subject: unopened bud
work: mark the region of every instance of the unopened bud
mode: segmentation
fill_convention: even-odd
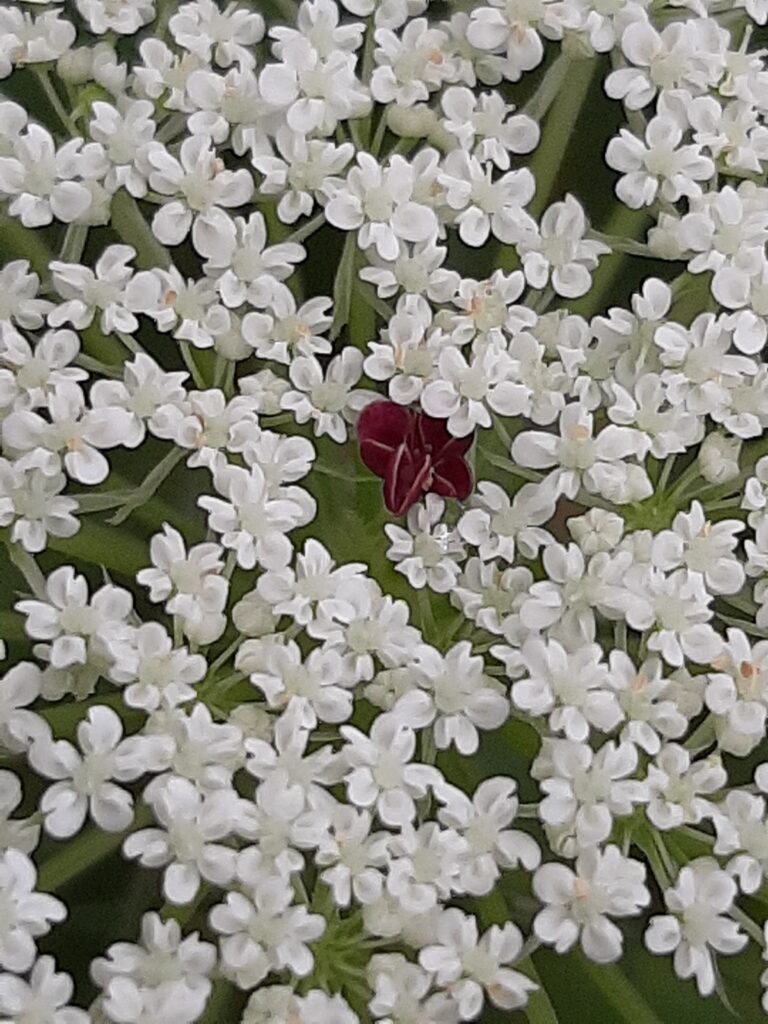
[[[408,108],[394,104],[388,107],[386,112],[387,126],[394,134],[406,138],[422,138],[428,135],[435,127],[437,123],[437,116],[427,105],[422,103]]]
[[[80,47],[64,53],[58,60],[56,66],[56,72],[60,79],[66,83],[76,86],[85,84],[91,78],[93,61],[91,48],[86,47]]]
[[[701,446],[698,456],[698,463],[701,474],[709,483],[716,484],[724,483],[738,476],[739,472],[739,457],[742,443],[739,438],[716,433],[712,433],[706,437]]]
[[[274,632],[278,619],[273,612],[271,606],[255,591],[251,591],[242,598],[234,607],[232,611],[233,621],[239,632],[251,637],[260,637]]]

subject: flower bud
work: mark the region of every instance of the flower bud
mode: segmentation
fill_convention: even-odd
[[[233,621],[239,632],[251,637],[260,637],[274,632],[278,619],[274,614],[269,604],[255,591],[250,591],[233,607],[232,614]]]
[[[93,49],[93,77],[97,83],[113,95],[117,95],[124,91],[127,74],[127,68],[125,64],[119,64],[116,52],[108,43],[100,43]]]
[[[229,722],[239,727],[246,738],[261,739],[271,743],[273,731],[273,720],[270,714],[261,708],[257,707],[252,703],[245,703],[238,706],[231,711],[229,717]]]
[[[241,393],[256,399],[257,403],[257,412],[261,415],[269,416],[278,414],[281,410],[281,398],[290,388],[289,383],[269,369],[265,369],[242,378],[238,382]]]
[[[682,258],[683,251],[678,237],[679,223],[678,219],[662,212],[659,217],[657,225],[649,229],[647,237],[648,245],[652,253],[661,259],[670,260],[677,260]]]
[[[592,508],[585,515],[570,518],[567,525],[572,536],[585,555],[591,556],[599,552],[607,552],[613,550],[620,541],[624,530],[624,522],[622,517],[610,511],[598,508]]]
[[[387,108],[386,113],[387,127],[396,135],[406,138],[424,138],[437,127],[437,114],[425,104],[421,103],[408,108],[392,104]]]
[[[714,484],[724,483],[738,476],[739,472],[739,457],[742,443],[740,438],[714,433],[707,436],[702,443],[698,456],[698,463],[701,474],[707,482]]]
[[[66,52],[58,59],[56,66],[56,73],[63,82],[76,86],[85,84],[91,78],[93,61],[91,48],[85,47],[80,47]]]

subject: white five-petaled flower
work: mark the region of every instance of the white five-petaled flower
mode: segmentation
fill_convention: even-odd
[[[324,371],[315,356],[299,356],[291,362],[289,374],[293,387],[281,397],[281,407],[292,412],[298,423],[313,422],[315,436],[326,434],[339,444],[347,440],[347,424],[352,423],[365,405],[376,397],[373,392],[354,389],[362,374],[363,355],[358,349],[348,346],[330,361]]]
[[[518,245],[526,278],[533,288],[543,289],[550,279],[556,293],[567,298],[576,298],[585,294],[591,286],[591,271],[597,267],[599,256],[611,252],[610,247],[602,242],[585,238],[587,224],[584,212],[578,201],[569,193],[563,202],[558,202],[550,206],[543,215],[538,229],[524,236]]]
[[[533,886],[536,896],[547,905],[534,919],[534,933],[544,943],[553,945],[557,952],[564,953],[579,939],[583,951],[591,959],[599,963],[611,962],[620,958],[623,946],[622,931],[608,918],[638,915],[650,901],[650,894],[645,884],[645,867],[641,862],[623,856],[616,846],[608,845],[603,849],[591,847],[581,852],[575,861],[575,870],[557,862],[541,865],[534,875]]]
[[[56,965],[53,957],[45,955],[39,958],[34,964],[27,981],[19,977],[7,974],[0,975],[0,1012],[8,1019],[20,1022],[37,1020],[58,1024],[89,1024],[91,1019],[88,1013],[69,1004],[74,991],[74,983],[69,975],[55,970]]]
[[[250,199],[254,188],[252,176],[245,168],[229,172],[212,146],[210,138],[204,135],[192,135],[183,141],[178,159],[174,157],[159,143],[152,144],[146,151],[146,159],[150,167],[149,183],[154,190],[168,196],[180,196],[161,206],[152,222],[153,231],[160,242],[169,245],[178,245],[185,239],[191,228],[193,245],[200,255],[215,259],[230,250],[233,231],[230,219],[223,208],[243,206]]]
[[[403,720],[391,712],[376,717],[368,736],[352,726],[343,725],[340,730],[346,742],[341,754],[349,767],[345,780],[349,799],[354,805],[362,808],[375,807],[377,814],[385,824],[402,826],[413,820],[416,813],[414,800],[422,797],[441,780],[441,773],[432,766],[412,762],[416,741],[415,733]]]
[[[447,593],[455,587],[460,568],[459,563],[464,557],[464,548],[455,531],[442,522],[445,502],[435,494],[427,494],[424,505],[415,505],[408,511],[405,529],[393,523],[386,524],[384,530],[391,543],[386,556],[393,561],[397,570],[406,576],[411,586],[419,589],[425,586],[439,593]]]
[[[35,891],[37,876],[35,866],[29,857],[18,849],[10,848],[0,855],[0,906],[3,916],[3,929],[0,935],[0,967],[18,974],[24,973],[30,969],[35,961],[36,951],[35,939],[48,933],[53,923],[63,921],[67,914],[65,905],[53,896]]]
[[[582,485],[590,492],[600,494],[619,504],[641,500],[652,493],[652,485],[642,465],[627,460],[635,458],[641,464],[650,447],[649,437],[640,431],[610,424],[593,437],[593,416],[578,402],[568,404],[560,415],[560,436],[538,431],[524,431],[515,436],[511,450],[513,460],[520,465],[538,469],[553,469],[550,478],[555,491],[573,499]]]
[[[521,954],[523,942],[520,930],[510,921],[503,926],[493,925],[479,938],[476,918],[456,908],[449,908],[438,919],[435,944],[428,945],[419,953],[419,963],[426,969],[434,972],[437,983],[449,987],[456,1000],[461,1018],[466,1020],[475,1019],[482,1010],[485,993],[493,1004],[505,1010],[512,1010],[526,1005],[530,991],[536,991],[537,985],[519,971],[512,970],[511,966]]]
[[[738,952],[746,945],[748,938],[741,930],[736,921],[727,916],[737,893],[736,882],[724,871],[720,869],[715,858],[703,857],[691,862],[680,870],[675,885],[665,891],[665,902],[670,914],[653,916],[645,934],[645,943],[650,951],[657,954],[674,953],[673,961],[676,973],[683,978],[695,977],[698,990],[701,995],[709,995],[715,990],[715,973],[712,950],[726,955]]]
[[[137,736],[124,739],[122,723],[116,712],[103,704],[89,709],[86,719],[78,725],[77,738],[81,753],[67,740],[54,741],[50,736],[39,737],[31,746],[28,753],[30,764],[43,776],[57,780],[42,796],[40,806],[46,831],[57,839],[75,835],[82,827],[88,812],[99,827],[106,831],[119,832],[129,827],[133,820],[133,802],[131,794],[115,783],[132,781],[162,765],[162,741]]]
[[[358,243],[364,250],[374,245],[380,257],[393,262],[398,256],[400,241],[425,242],[438,232],[438,222],[433,209],[412,200],[416,183],[414,168],[402,157],[395,154],[384,168],[372,155],[361,151],[357,155],[357,165],[351,168],[345,179],[338,179],[327,187],[329,197],[324,211],[330,224],[347,231],[358,230]]]

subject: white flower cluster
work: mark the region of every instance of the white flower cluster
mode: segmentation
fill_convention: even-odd
[[[728,1006],[716,958],[768,943],[753,907],[768,891],[768,363],[768,69],[750,34],[768,21],[766,0],[479,0],[432,18],[428,0],[190,0],[29,0],[0,7],[0,76],[13,85],[0,107],[0,533],[6,604],[0,612],[0,813],[0,1018],[9,1024],[458,1024],[544,998],[532,956],[541,945],[611,964],[625,952],[624,918],[641,918],[645,947]],[[53,928],[69,913],[45,871],[57,843],[72,846],[66,882],[117,850],[126,875],[155,870],[162,897],[142,915],[139,936],[117,935],[82,979]],[[624,125],[600,152],[619,202],[601,233],[559,172],[580,91],[617,112]],[[625,301],[618,281],[630,266],[638,289]]]

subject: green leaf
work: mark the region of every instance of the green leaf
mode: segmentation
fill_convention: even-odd
[[[52,256],[44,241],[41,233],[24,227],[17,219],[4,215],[0,215],[0,237],[2,241],[2,252],[4,260],[14,257],[28,260],[32,269],[42,277],[47,276],[49,264]]]
[[[528,165],[536,181],[536,193],[529,207],[529,213],[538,218],[555,197],[553,193],[559,177],[567,163],[565,156],[572,139],[594,77],[602,66],[596,57],[572,59],[567,66],[568,73],[564,80],[563,86],[550,106],[543,120],[541,141]],[[579,137],[578,146],[584,145]]]
[[[135,263],[139,269],[151,269],[157,267],[167,269],[171,264],[171,258],[168,252],[154,236],[135,199],[124,190],[120,190],[113,197],[111,207],[111,226],[127,244],[133,246],[137,253]]]
[[[579,972],[585,975],[599,989],[606,1003],[614,1009],[616,1015],[611,1021],[620,1024],[625,1021],[629,1024],[665,1024],[659,1018],[617,965],[613,964],[604,965],[596,964],[585,956],[578,955]]]
[[[124,527],[120,529],[96,522],[90,521],[83,524],[79,532],[71,538],[66,539],[49,537],[47,546],[70,559],[81,559],[89,564],[102,566],[116,573],[133,577],[138,570],[150,563],[147,542],[127,532]]]
[[[553,1005],[544,987],[542,980],[535,967],[531,958],[527,958],[514,966],[532,980],[539,986],[538,990],[531,994],[524,1011],[530,1024],[559,1024],[558,1018]]]
[[[147,806],[138,806],[133,825],[130,830],[118,833],[103,832],[92,826],[75,838],[67,840],[62,847],[40,865],[38,871],[38,888],[45,892],[56,892],[114,851],[121,845],[126,835],[150,824],[153,820],[151,812]]]
[[[205,1012],[201,1020],[201,1024],[228,1024],[240,1019],[240,1015],[245,998],[244,994],[238,991],[233,984],[224,979],[220,978],[214,982],[212,991],[206,1006]]]
[[[338,266],[334,286],[334,314],[330,334],[331,339],[335,340],[349,321],[356,270],[357,239],[357,233],[353,231],[346,234],[341,259]]]
[[[22,617],[17,613],[10,611],[0,611],[0,638],[6,641],[19,640],[24,640],[27,638],[24,630]]]

